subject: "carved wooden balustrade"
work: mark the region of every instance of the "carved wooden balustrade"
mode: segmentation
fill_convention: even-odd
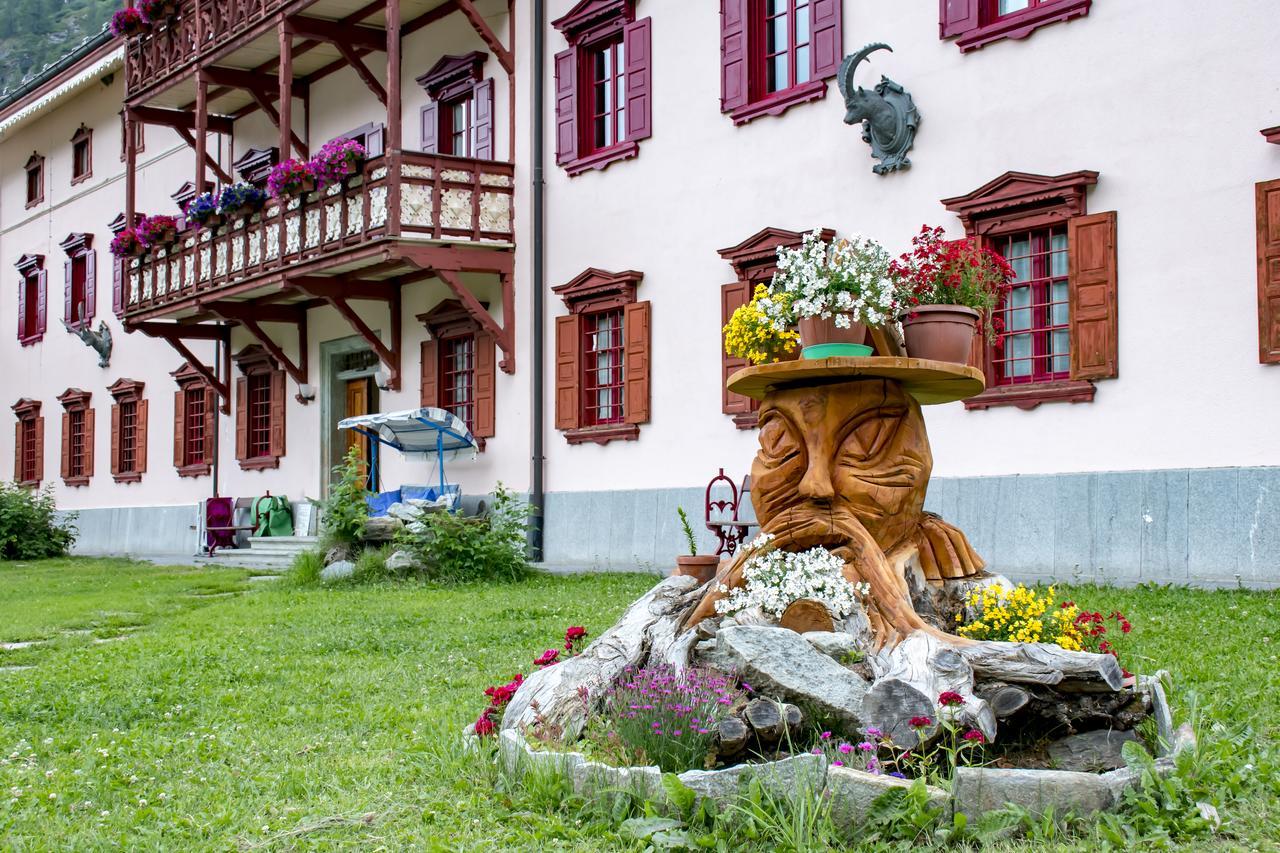
[[[384,238],[424,239],[506,247],[514,243],[513,222],[514,168],[508,163],[408,152],[392,153],[366,161],[359,176],[300,198],[269,200],[261,212],[212,229],[185,229],[174,245],[126,263],[125,312],[130,314],[209,295],[248,280],[278,272],[305,261],[350,255],[354,249]]]

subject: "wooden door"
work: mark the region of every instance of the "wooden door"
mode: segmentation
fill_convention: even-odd
[[[370,390],[372,381],[370,377],[363,377],[346,381],[346,405],[344,417],[348,418],[370,414]],[[343,449],[344,457],[352,446],[357,446],[364,461],[364,472],[368,474],[370,458],[370,439],[353,430],[344,430],[345,444]]]

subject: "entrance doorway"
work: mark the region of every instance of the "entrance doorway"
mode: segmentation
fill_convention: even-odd
[[[361,416],[373,413],[370,402],[377,390],[371,377],[367,376],[345,380],[346,404],[344,418]],[[371,460],[369,438],[352,430],[344,430],[345,440],[343,449],[344,457],[353,446],[358,447],[363,463],[364,474],[368,483]]]
[[[379,492],[378,473],[372,465],[370,440],[353,431],[336,429],[342,419],[379,412],[379,390],[373,378],[380,365],[376,355],[360,337],[321,343],[323,384],[322,419],[326,426],[321,449],[324,470],[331,471],[342,464],[346,454],[351,447],[357,447],[363,460],[367,489]],[[324,478],[325,493],[334,478],[331,474]]]

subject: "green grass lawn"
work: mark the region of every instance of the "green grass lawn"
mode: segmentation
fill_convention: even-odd
[[[577,623],[598,635],[655,579],[640,575],[543,577],[517,585],[438,587],[406,585],[325,590],[248,582],[246,572],[160,568],[125,561],[84,559],[0,565],[0,644],[29,639],[49,642],[0,653],[0,850],[465,849],[630,849],[607,824],[501,790],[488,763],[460,751],[458,733],[484,705],[483,687],[529,669],[530,659]],[[1174,700],[1185,712],[1189,689],[1198,693],[1213,719],[1228,725],[1252,724],[1256,747],[1272,760],[1280,724],[1276,696],[1280,694],[1280,618],[1274,594],[1156,589],[1118,590],[1071,589],[1081,605],[1126,611],[1136,627],[1126,646],[1129,669],[1171,669],[1178,686]],[[1253,788],[1225,813],[1222,834],[1185,847],[1232,844],[1246,850],[1275,846],[1267,814],[1280,809],[1280,790]],[[1086,850],[1098,845],[1087,836],[1071,844]]]

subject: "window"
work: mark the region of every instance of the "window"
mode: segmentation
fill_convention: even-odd
[[[1055,22],[1071,20],[1088,14],[1092,0],[940,0],[940,35],[942,39],[957,38],[956,42],[962,52],[972,51],[1006,38],[1020,39],[1028,36],[1036,29]]]
[[[496,339],[456,300],[445,300],[430,311],[418,317],[432,337],[422,343],[421,355],[422,376],[420,406],[444,408],[463,421],[478,440],[483,451],[486,439],[495,435]]]
[[[22,398],[12,408],[18,420],[15,426],[15,454],[14,481],[20,486],[38,487],[43,477],[43,435],[44,419],[40,416],[41,402],[27,398]]]
[[[81,182],[92,176],[92,130],[82,124],[71,139],[72,149],[72,185]]]
[[[34,151],[25,166],[26,178],[26,207],[30,208],[44,201],[44,175],[43,170],[44,158]]]
[[[89,324],[96,314],[96,252],[92,251],[93,235],[84,233],[72,233],[59,244],[67,256],[64,266],[64,320],[73,330]]]
[[[180,477],[195,477],[209,474],[214,460],[217,407],[215,393],[203,376],[188,362],[171,374],[179,387],[174,396],[174,465]]]
[[[61,476],[67,487],[87,486],[93,474],[94,411],[88,408],[91,393],[79,389],[69,388],[57,398],[64,408],[62,419]]]
[[[1258,271],[1257,291],[1259,331],[1259,362],[1265,364],[1280,364],[1280,179],[1256,184],[1257,267]]]
[[[650,353],[651,318],[650,302],[636,302],[636,289],[643,276],[635,271],[616,273],[590,268],[568,283],[553,289],[563,300],[570,313],[556,320],[556,428],[563,431],[570,444],[637,439],[640,424],[650,421],[651,358]]]
[[[487,54],[477,51],[462,56],[445,56],[429,71],[416,79],[426,91],[431,101],[421,111],[421,147],[424,152],[489,160],[493,160],[493,118],[494,80],[482,78]]]
[[[639,155],[639,141],[651,137],[651,18],[635,20],[634,0],[585,0],[552,24],[565,36],[569,47],[555,56],[557,144],[557,161],[571,176]]]
[[[148,403],[142,396],[144,383],[123,378],[118,380],[108,389],[114,401],[112,412],[111,471],[115,482],[139,482],[147,467]]]
[[[841,0],[721,0],[721,108],[738,126],[762,115],[779,115],[797,104],[825,98],[828,80],[836,75],[842,54],[841,21]]]
[[[1053,177],[1009,172],[968,195],[943,200],[945,207],[959,215],[968,236],[1006,257],[1016,277],[1005,289],[992,319],[999,337],[993,345],[978,337],[970,363],[985,371],[987,391],[964,402],[967,409],[982,409],[1001,404],[1029,408],[1048,401],[1088,402],[1095,396],[1094,380],[1118,376],[1116,221],[1115,213],[1086,215],[1086,190],[1097,181],[1097,172],[1083,171]]]
[[[370,122],[341,134],[334,138],[347,138],[359,143],[365,148],[367,157],[371,158],[382,156],[385,152],[385,125],[377,122]]]
[[[18,337],[21,344],[27,346],[38,342],[43,338],[47,324],[47,281],[43,255],[26,254],[21,257],[16,265],[20,277],[18,295]]]
[[[145,123],[141,121],[135,121],[133,125],[134,131],[135,152],[139,153],[145,150]],[[120,162],[126,161],[127,147],[127,122],[125,121],[124,112],[120,111],[121,129]]]
[[[802,245],[804,232],[769,227],[762,230],[735,246],[720,250],[719,255],[730,263],[736,275],[736,280],[721,287],[721,311],[719,329],[723,329],[737,308],[749,302],[757,284],[769,284],[777,267],[777,251],[779,247],[797,248]],[[721,375],[722,411],[730,416],[738,429],[749,429],[757,426],[759,402],[746,396],[730,392],[727,387],[728,378],[738,370],[748,366],[748,360],[729,356],[725,353],[721,331]],[[836,233],[830,229],[821,229],[822,239],[830,241]]]
[[[279,467],[279,459],[285,455],[285,373],[263,347],[255,344],[245,348],[234,357],[242,375],[236,379],[236,444],[237,458],[243,470],[254,470]]]

